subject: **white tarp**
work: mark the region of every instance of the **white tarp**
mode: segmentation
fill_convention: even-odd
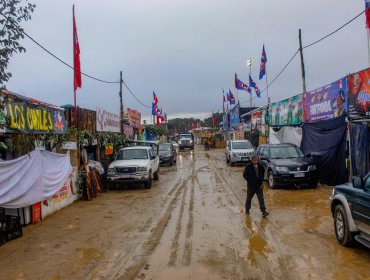
[[[51,197],[59,191],[72,172],[72,168],[69,155],[59,154],[46,151],[35,150],[29,154],[13,160],[5,161],[0,161],[0,207],[11,208],[19,208],[28,206],[38,202],[43,201]]]
[[[279,131],[275,132],[272,127],[270,127],[269,134],[269,142],[270,144],[274,144],[289,143],[297,145],[298,147],[301,145],[302,135],[302,128],[296,127],[286,126],[282,126]]]

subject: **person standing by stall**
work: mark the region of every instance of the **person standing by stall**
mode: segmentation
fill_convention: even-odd
[[[253,155],[251,162],[247,164],[244,170],[243,175],[244,178],[247,182],[247,196],[245,206],[246,215],[250,215],[251,202],[254,195],[257,194],[258,199],[261,212],[263,217],[265,217],[269,214],[266,210],[263,193],[263,185],[262,185],[264,177],[264,169],[261,163],[258,155]]]

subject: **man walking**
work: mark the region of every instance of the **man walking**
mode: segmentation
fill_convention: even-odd
[[[258,155],[254,155],[251,162],[247,164],[244,170],[243,175],[244,178],[247,182],[247,195],[245,207],[246,209],[246,214],[249,215],[249,211],[251,207],[251,202],[254,195],[257,194],[261,212],[263,217],[265,217],[269,214],[266,210],[263,193],[263,187],[262,185],[264,177],[264,169],[260,162]]]

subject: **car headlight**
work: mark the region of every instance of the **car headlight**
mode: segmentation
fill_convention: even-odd
[[[309,167],[308,165],[308,170],[311,171],[316,170],[317,169],[316,165],[310,165]]]
[[[108,168],[107,173],[108,174],[115,174],[116,173],[115,168]]]
[[[279,172],[289,172],[289,169],[286,167],[278,167],[277,165],[276,170]]]
[[[137,167],[137,171],[147,171],[147,168],[145,167]]]

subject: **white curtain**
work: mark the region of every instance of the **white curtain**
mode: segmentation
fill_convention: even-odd
[[[4,161],[0,161],[0,207],[9,208],[19,208],[28,206],[47,199],[58,193],[61,188],[71,173],[72,169],[69,155],[59,154],[46,151],[36,150],[30,153],[14,160]]]
[[[285,126],[280,128],[280,130],[276,132],[270,126],[269,133],[269,143],[272,144],[290,143],[299,146],[301,145],[302,137],[302,128],[296,127]]]

